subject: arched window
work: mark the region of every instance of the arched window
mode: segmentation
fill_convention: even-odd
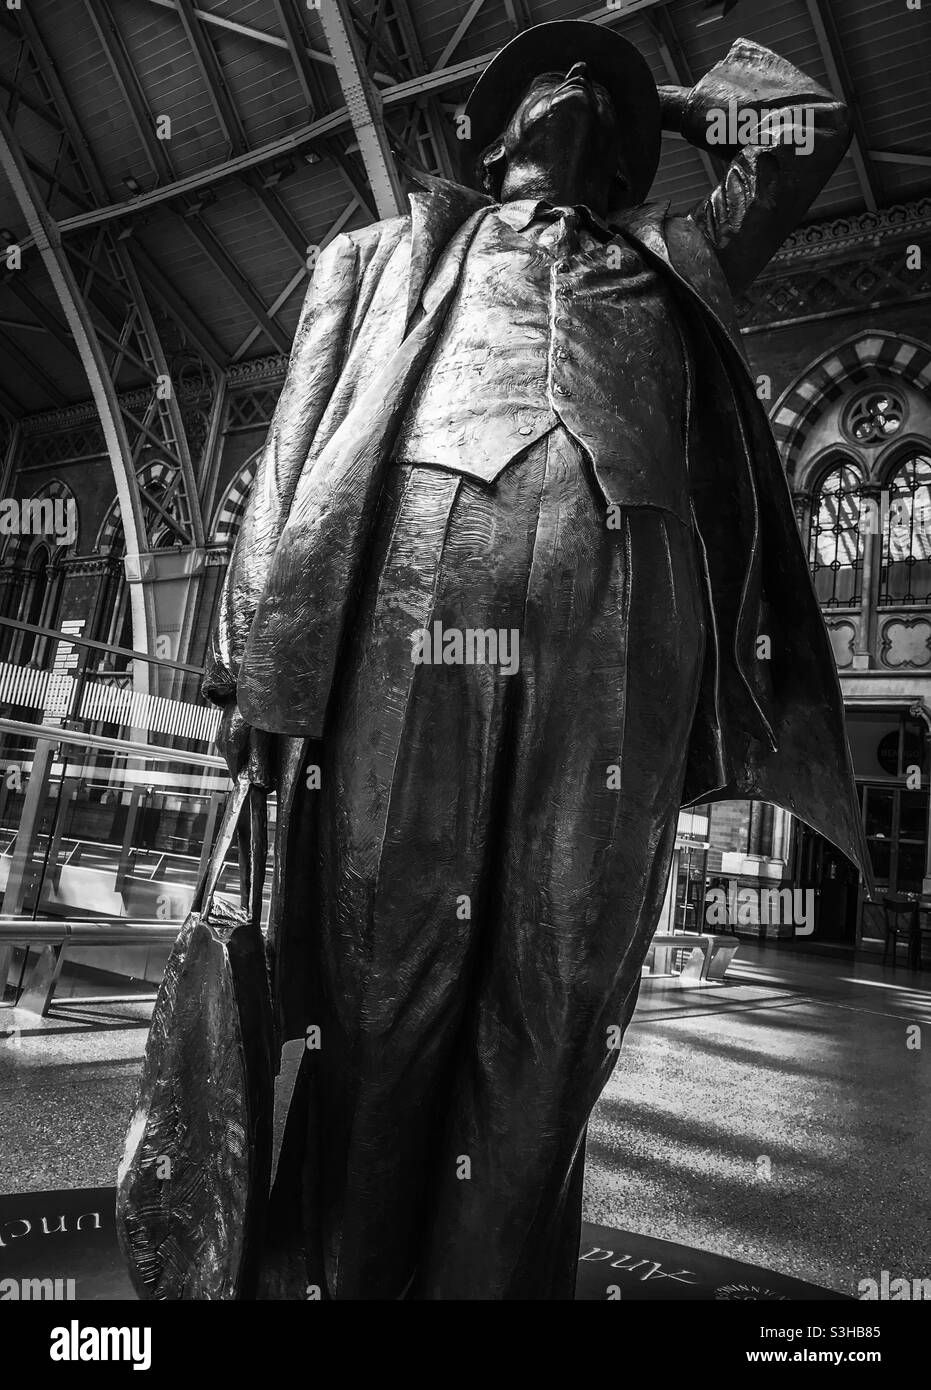
[[[33,549],[28,561],[28,572],[29,576],[21,610],[21,620],[32,625],[41,626],[48,593],[48,568],[50,561],[49,551],[43,544]],[[42,641],[35,634],[24,633],[19,657],[20,663],[25,664],[37,658],[42,648]]]
[[[190,541],[178,516],[180,471],[165,462],[155,460],[137,472],[141,496],[145,543],[149,550],[165,549]],[[114,571],[108,583],[104,600],[98,610],[94,637],[107,643],[129,649],[134,647],[132,616],[129,587],[122,563]],[[98,552],[121,561],[126,553],[125,533],[120,516],[119,502],[114,500],[98,532],[96,547]],[[131,657],[108,657],[107,667],[122,672],[128,668]]]
[[[817,598],[822,606],[833,607],[859,604],[861,600],[863,553],[863,532],[861,526],[861,472],[855,465],[847,461],[836,464],[825,476],[814,498],[809,539],[809,559]]]
[[[899,464],[888,485],[888,510],[883,529],[880,603],[931,605],[931,457],[923,453],[916,453]]]

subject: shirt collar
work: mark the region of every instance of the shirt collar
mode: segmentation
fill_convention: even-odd
[[[516,231],[524,231],[543,212],[552,209],[554,205],[549,200],[528,198],[506,202],[498,206],[498,216]],[[581,223],[604,239],[611,239],[614,234],[605,222],[585,204],[574,205],[574,210],[579,213]]]

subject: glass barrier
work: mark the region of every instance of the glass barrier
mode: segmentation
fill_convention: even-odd
[[[78,622],[57,631],[0,617],[0,635],[8,636],[10,632],[42,637],[41,656],[24,663],[0,658],[0,715],[31,724],[53,725],[187,751],[211,751],[220,719],[219,711],[201,698],[199,689],[202,673],[199,668],[81,637]]]
[[[67,946],[68,962],[157,984],[170,944],[185,917],[214,840],[230,781],[224,762],[212,750],[220,713],[202,700],[149,693],[181,675],[187,689],[196,689],[196,669],[134,653],[120,653],[154,668],[142,681],[129,670],[105,676],[89,667],[102,643],[85,643],[81,658],[66,650],[82,640],[60,632],[54,664],[48,669],[0,662],[0,1000],[21,999],[45,952]],[[220,883],[220,893],[239,900],[238,857],[231,850]],[[81,666],[57,668],[62,650]],[[269,841],[274,840],[275,802],[269,804]],[[270,877],[267,873],[263,920],[267,920]]]

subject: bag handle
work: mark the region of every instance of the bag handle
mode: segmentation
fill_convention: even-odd
[[[243,906],[247,908],[253,921],[258,922],[260,916],[267,837],[267,808],[265,790],[251,782],[247,772],[241,772],[228,795],[213,850],[193,896],[190,910],[205,916],[210,912],[215,894],[234,835],[239,830],[240,869]],[[244,837],[240,826],[243,810],[249,803],[248,827]]]
[[[257,924],[261,921],[262,899],[267,851],[267,792],[263,787],[252,783],[249,788],[247,801],[248,817],[240,817],[237,824],[240,876],[240,893],[242,907],[247,910],[251,921]]]

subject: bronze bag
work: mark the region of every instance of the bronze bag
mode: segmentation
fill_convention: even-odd
[[[118,1176],[116,1214],[118,1236],[137,1294],[144,1300],[228,1300],[254,1297],[270,1174],[274,1079],[272,1016],[260,919],[267,835],[265,792],[241,776],[228,796],[214,850],[167,963],[154,1008],[137,1099]],[[248,809],[248,830],[239,834],[242,907],[213,897],[243,810]]]

